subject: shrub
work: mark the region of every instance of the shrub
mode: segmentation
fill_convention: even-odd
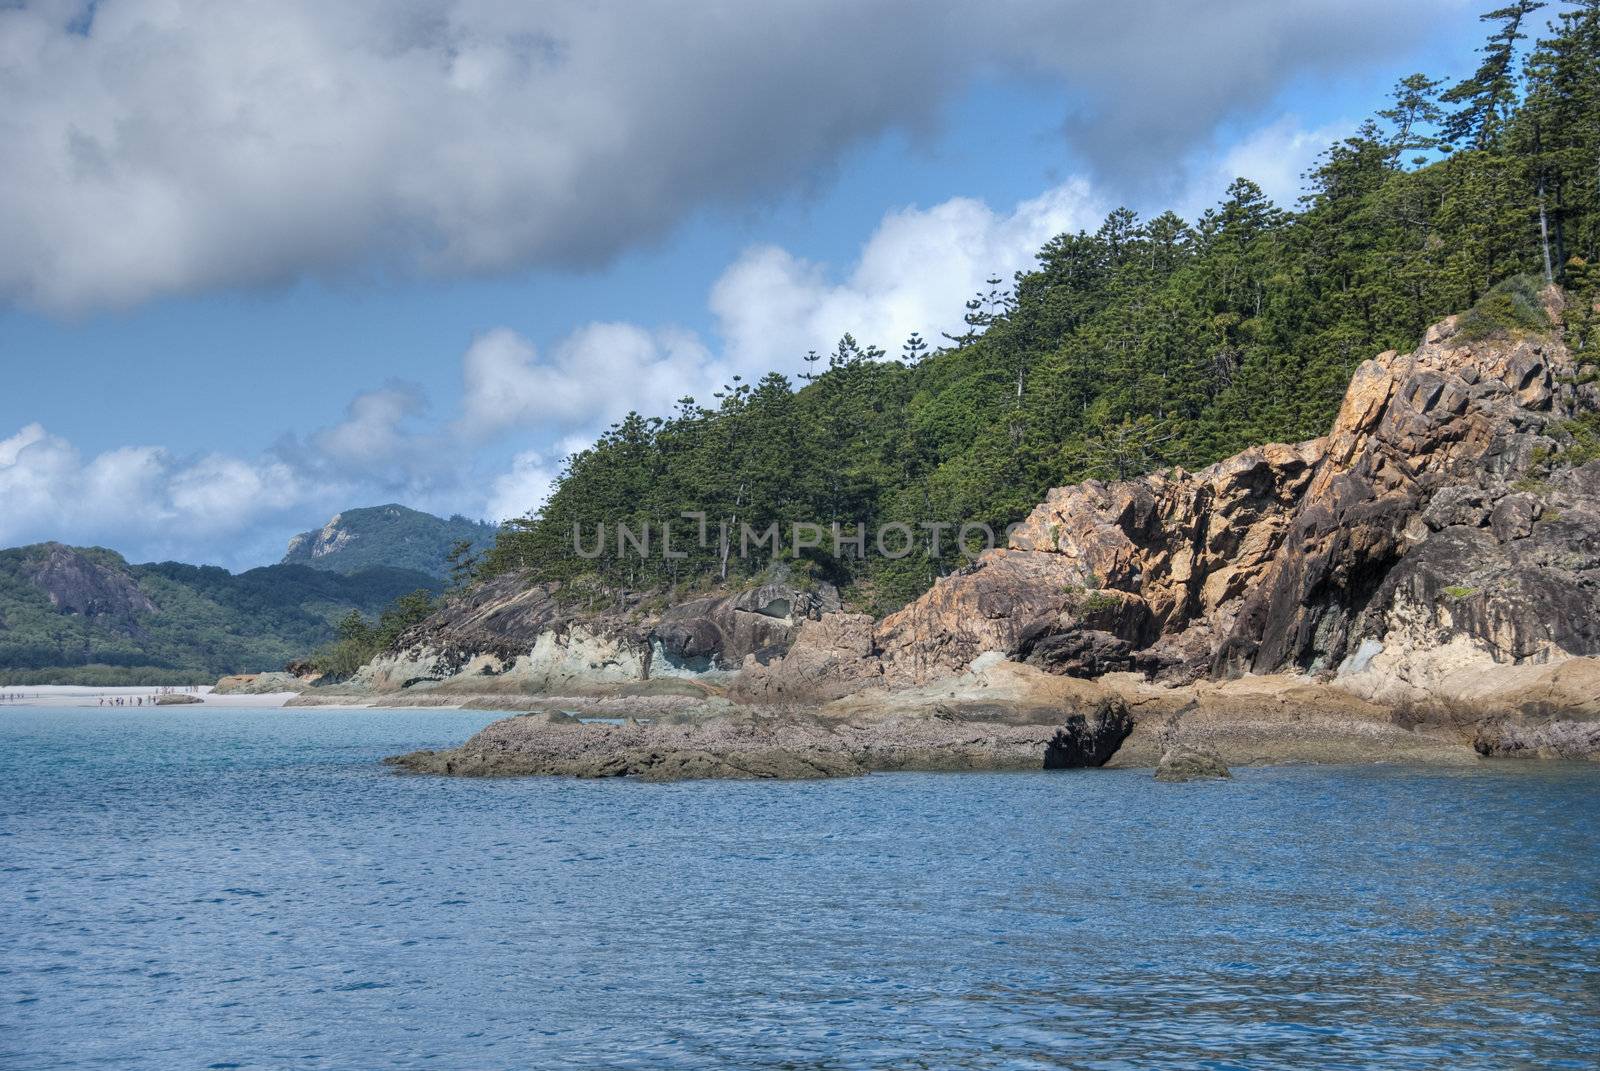
[[[1561,450],[1553,459],[1559,464],[1580,465],[1600,458],[1600,412],[1590,412],[1562,424],[1560,429],[1572,437],[1572,443]]]
[[[1121,608],[1122,600],[1113,594],[1098,590],[1089,593],[1082,601],[1080,607],[1083,613],[1089,614]]]
[[[1458,332],[1466,341],[1521,335],[1548,330],[1551,325],[1540,298],[1537,281],[1530,275],[1517,275],[1501,281],[1483,295],[1473,307],[1462,315],[1458,323]]]

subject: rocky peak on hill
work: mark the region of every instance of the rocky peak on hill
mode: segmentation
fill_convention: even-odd
[[[114,619],[119,625],[132,626],[138,614],[155,612],[156,606],[140,589],[119,558],[105,551],[103,560],[98,560],[77,549],[57,543],[49,543],[40,548],[44,553],[25,566],[24,573],[48,598],[52,606],[59,612],[90,617]]]
[[[467,541],[475,554],[492,544],[498,527],[458,516],[445,519],[393,503],[381,506],[351,509],[334,515],[323,527],[293,536],[281,564],[300,564],[350,575],[377,566],[411,569],[443,580],[449,572],[448,557],[456,543]]]

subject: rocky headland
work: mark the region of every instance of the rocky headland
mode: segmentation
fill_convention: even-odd
[[[1600,462],[1563,464],[1564,422],[1596,405],[1596,384],[1582,381],[1556,327],[1548,333],[1467,338],[1454,318],[1434,326],[1414,353],[1383,353],[1357,369],[1329,434],[1303,443],[1259,446],[1196,473],[1173,470],[1109,484],[1095,481],[1054,489],[1009,539],[884,620],[845,612],[831,588],[802,589],[784,580],[650,610],[644,600],[595,612],[551,585],[501,575],[448,605],[344,684],[307,691],[298,702],[457,705],[550,712],[496,723],[456,750],[394,759],[407,770],[463,774],[543,773],[766,777],[830,776],[882,769],[985,769],[1087,765],[1153,766],[1175,749],[1201,752],[1228,766],[1291,761],[1475,762],[1482,756],[1594,757],[1600,750]],[[1549,291],[1546,310],[1559,325],[1560,295]]]

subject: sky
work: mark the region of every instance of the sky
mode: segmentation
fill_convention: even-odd
[[[1472,66],[1480,7],[1457,0],[1125,0],[990,0],[986,3],[554,0],[536,5],[482,0],[98,0],[0,1],[0,459],[0,547],[47,540],[110,546],[136,561],[174,559],[243,568],[277,561],[288,538],[344,508],[390,502],[499,521],[537,508],[566,456],[631,409],[665,415],[685,393],[705,400],[732,376],[797,371],[807,349],[828,350],[844,331],[894,352],[913,330],[932,340],[959,326],[964,301],[991,275],[1009,276],[1056,232],[1095,228],[1112,207],[1198,216],[1240,174],[1290,206],[1315,155],[1381,106],[1396,79],[1415,70],[1456,77]]]

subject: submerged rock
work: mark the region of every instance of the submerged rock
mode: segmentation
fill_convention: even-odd
[[[1154,776],[1156,781],[1172,783],[1203,779],[1230,779],[1232,774],[1220,758],[1209,752],[1180,745],[1169,749],[1163,754]]]

